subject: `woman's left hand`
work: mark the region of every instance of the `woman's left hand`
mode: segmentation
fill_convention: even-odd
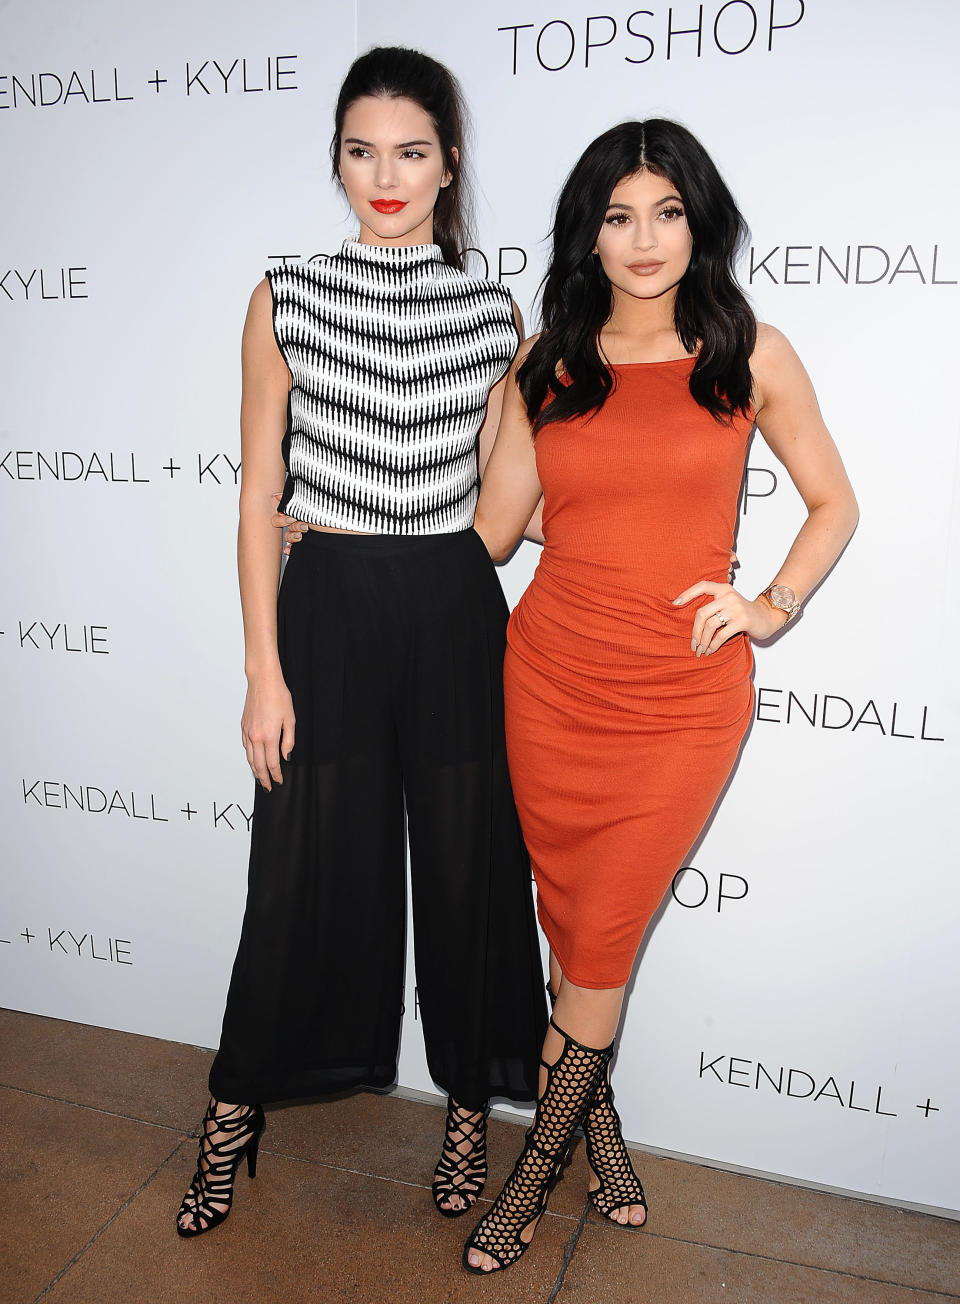
[[[271,524],[277,528],[286,529],[286,534],[283,549],[284,555],[290,555],[291,543],[296,543],[301,541],[304,533],[310,529],[310,525],[280,512],[279,508],[270,519]],[[277,493],[273,495],[278,504],[283,494]]]
[[[764,639],[771,636],[786,623],[786,613],[779,612],[761,598],[751,601],[740,594],[731,585],[707,581],[701,581],[686,590],[673,600],[674,605],[683,606],[698,597],[709,596],[711,600],[698,608],[693,621],[691,649],[698,657],[711,654],[736,634],[745,633],[754,639]]]

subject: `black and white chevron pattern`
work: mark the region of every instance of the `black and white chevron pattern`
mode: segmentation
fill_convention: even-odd
[[[438,246],[381,247],[350,241],[336,254],[318,262],[289,264],[266,273],[272,288],[276,339],[293,378],[283,455],[289,472],[280,506],[290,514],[314,524],[380,534],[436,534],[470,527],[478,494],[476,442],[490,388],[506,372],[518,342],[509,292],[498,284],[466,275],[445,264]]]

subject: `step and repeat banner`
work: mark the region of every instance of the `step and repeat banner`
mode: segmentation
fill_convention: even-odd
[[[960,1049],[954,1034],[960,912],[954,821],[959,721],[954,672],[958,634],[958,280],[955,50],[960,12],[946,0],[923,0],[908,12],[894,0],[741,0],[630,4],[514,0],[470,8],[423,0],[326,6],[303,0],[172,0],[153,11],[118,0],[9,0],[0,7],[0,137],[5,185],[0,215],[0,650],[4,735],[0,773],[0,1002],[16,1009],[214,1046],[242,911],[253,786],[238,739],[244,684],[234,553],[239,472],[239,338],[248,296],[268,265],[334,250],[352,230],[348,208],[329,181],[327,153],[337,87],[354,54],[377,42],[418,45],[459,74],[473,112],[478,211],[476,266],[510,286],[532,331],[555,193],[588,140],[624,117],[673,116],[696,132],[719,163],[752,227],[740,274],[759,314],[787,333],[807,365],[860,497],[863,521],[835,572],[782,637],[757,651],[755,720],[723,804],[668,895],[630,989],[615,1080],[627,1137],[644,1144],[898,1200],[960,1210]],[[804,515],[801,500],[758,436],[750,449],[737,544],[742,588],[754,594],[771,579]],[[411,958],[400,1082],[433,1091],[424,1065]],[[539,550],[526,543],[501,574],[512,603],[532,576]]]

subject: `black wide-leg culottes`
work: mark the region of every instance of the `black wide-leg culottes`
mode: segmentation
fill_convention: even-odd
[[[210,1074],[211,1095],[232,1103],[272,1101],[395,1082],[403,1002],[406,907],[404,807],[408,824],[416,975],[428,1067],[435,1082],[462,1104],[477,1105],[492,1096],[533,1100],[546,1014],[529,867],[510,788],[504,739],[502,674],[507,606],[481,537],[471,530],[431,536],[366,536],[310,532],[291,551],[278,598],[278,646],[296,717],[295,745],[281,784],[255,793],[246,911],[225,1010],[221,1044]]]

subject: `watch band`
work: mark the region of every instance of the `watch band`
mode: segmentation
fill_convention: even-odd
[[[774,583],[768,586],[759,596],[763,598],[776,610],[786,612],[788,622],[799,612],[801,604],[797,599],[795,593],[788,586]]]

